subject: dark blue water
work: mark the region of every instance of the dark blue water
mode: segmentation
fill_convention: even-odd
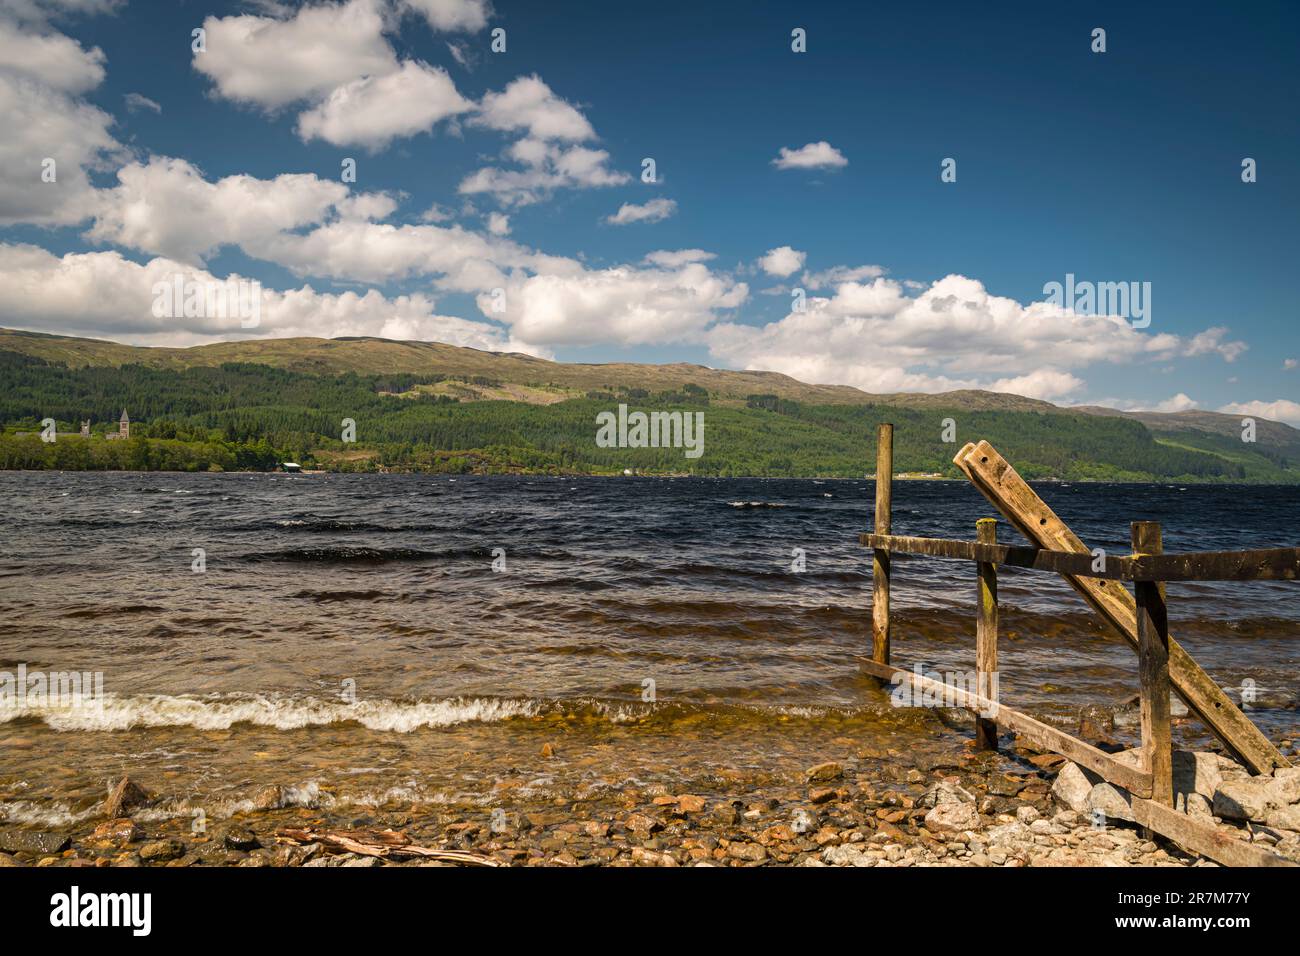
[[[109,703],[95,712],[0,711],[0,738],[56,742],[60,761],[100,760],[106,749],[151,761],[151,754],[189,754],[204,739],[211,775],[279,748],[322,747],[326,728],[338,748],[429,745],[439,731],[565,712],[599,724],[634,722],[663,707],[697,722],[750,720],[757,751],[782,720],[882,712],[888,697],[856,667],[870,648],[870,555],[856,541],[871,520],[872,483],[864,481],[399,476],[3,473],[0,477],[6,520],[0,555],[0,668],[102,671]],[[1136,660],[1128,646],[1106,631],[1068,586],[1051,574],[1002,569],[1002,701],[1068,724],[1082,704],[1114,702],[1137,687]],[[1130,520],[1160,520],[1167,552],[1300,544],[1300,496],[1290,488],[1045,483],[1039,493],[1090,546],[1127,554]],[[1300,731],[1300,583],[1170,585],[1174,634],[1235,699],[1250,680],[1259,695],[1253,717],[1275,737]],[[893,594],[895,663],[957,669],[973,666],[974,569],[968,562],[896,557]],[[991,506],[960,482],[896,482],[893,528],[899,534],[969,538]],[[35,756],[0,746],[0,782],[18,780]],[[206,570],[194,573],[195,549],[203,549]],[[1002,541],[1019,540],[1003,523]]]

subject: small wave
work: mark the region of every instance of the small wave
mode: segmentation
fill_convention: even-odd
[[[335,546],[329,547],[291,549],[252,556],[248,560],[297,563],[364,564],[377,564],[408,561],[423,561],[437,559],[440,555],[436,552],[407,548],[385,548]]]
[[[462,698],[407,702],[383,699],[355,701],[237,694],[196,697],[159,695],[124,697],[107,694],[98,706],[54,708],[8,703],[0,707],[0,724],[23,718],[37,718],[56,731],[123,731],[141,728],[190,727],[201,730],[224,730],[241,723],[287,730],[354,722],[372,730],[406,733],[422,728],[436,728],[471,722],[490,722],[535,715],[541,705],[533,700]]]
[[[784,503],[765,501],[733,501],[728,503],[730,507],[742,509],[769,508],[784,508],[788,506]]]

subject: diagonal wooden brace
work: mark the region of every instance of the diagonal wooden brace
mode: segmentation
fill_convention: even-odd
[[[1089,553],[1089,549],[1028,485],[1014,469],[987,441],[965,445],[953,460],[985,497],[1030,541],[1043,549]],[[1238,709],[1215,682],[1171,636],[1168,643],[1170,681],[1193,713],[1254,772],[1268,774],[1275,768],[1291,765],[1247,716]],[[1117,580],[1062,576],[1136,651],[1138,646],[1136,602],[1125,586]]]

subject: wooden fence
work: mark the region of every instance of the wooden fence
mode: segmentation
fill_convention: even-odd
[[[1140,825],[1225,865],[1294,865],[1287,860],[1174,809],[1170,707],[1171,690],[1178,692],[1190,709],[1253,773],[1268,773],[1290,763],[1170,635],[1164,581],[1295,580],[1300,569],[1300,548],[1164,554],[1159,523],[1139,520],[1131,524],[1132,555],[1112,556],[1089,550],[987,441],[964,446],[953,461],[986,497],[1031,543],[1029,547],[998,544],[996,518],[977,520],[975,541],[910,537],[892,534],[893,425],[883,424],[878,433],[874,532],[861,534],[861,543],[873,549],[872,660],[862,662],[866,672],[976,712],[977,744],[995,750],[1000,729],[1012,731],[1033,745],[1067,758],[1131,793],[1133,814]],[[1049,725],[999,703],[985,688],[996,687],[998,627],[997,565],[1059,573],[1137,652],[1140,687],[1141,761],[1138,767]],[[975,561],[977,605],[975,693],[892,665],[889,596],[892,553]],[[1131,596],[1124,581],[1135,583]]]

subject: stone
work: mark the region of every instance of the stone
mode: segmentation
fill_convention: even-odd
[[[124,776],[121,780],[110,792],[103,806],[103,815],[113,820],[128,816],[131,811],[149,803],[152,798],[150,794],[128,777]]]
[[[1258,776],[1224,781],[1215,792],[1213,798],[1213,812],[1215,816],[1226,819],[1263,822],[1269,812],[1286,806],[1288,802],[1276,778]]]
[[[837,795],[837,791],[832,788],[811,788],[808,794],[809,800],[814,804],[820,804],[832,801]]]
[[[1210,800],[1200,793],[1193,792],[1186,794],[1182,808],[1189,816],[1203,820],[1207,822],[1212,822],[1213,818],[1212,806]]]
[[[763,846],[753,843],[731,843],[727,849],[727,855],[735,859],[751,862],[760,862],[767,859],[767,851]]]
[[[284,803],[284,794],[282,788],[276,785],[267,785],[255,790],[250,799],[253,808],[260,810],[271,810],[281,808]]]
[[[1217,756],[1213,754],[1175,750],[1172,755],[1173,782],[1176,804],[1180,795],[1185,798],[1187,794],[1195,793],[1211,800],[1223,780]]]
[[[1265,820],[1266,825],[1273,828],[1292,831],[1300,831],[1300,805],[1294,805],[1283,808],[1272,810],[1267,813]]]
[[[625,820],[625,825],[631,831],[640,835],[648,835],[663,828],[662,822],[646,814],[640,813],[632,813]]]
[[[1106,743],[1113,743],[1114,721],[1114,713],[1109,709],[1100,705],[1087,705],[1081,709],[1078,735],[1081,739],[1093,743],[1101,742]]]
[[[706,805],[705,798],[695,795],[680,795],[676,801],[679,810],[685,813],[697,813],[703,811]]]
[[[1067,809],[1083,814],[1088,813],[1088,798],[1094,784],[1075,763],[1067,761],[1058,773],[1051,791],[1057,802]]]
[[[1017,808],[1015,812],[1015,816],[1018,822],[1027,825],[1031,824],[1040,818],[1040,812],[1034,807],[1030,805],[1025,805]]]
[[[875,861],[862,849],[855,845],[848,844],[839,846],[827,847],[822,852],[821,861],[826,864],[836,866],[873,866]]]
[[[341,867],[362,868],[376,867],[382,865],[382,861],[379,858],[371,856],[357,856],[342,863]]]
[[[14,861],[13,857],[5,853],[0,853],[0,868],[12,867],[16,867],[19,865]]]
[[[979,814],[972,802],[955,802],[941,804],[930,810],[925,817],[925,827],[933,832],[948,832],[969,830],[979,826]]]
[[[255,834],[249,828],[242,826],[232,826],[225,833],[223,839],[224,846],[231,850],[247,852],[260,848],[262,844]]]
[[[1092,787],[1087,798],[1087,804],[1089,811],[1100,810],[1109,819],[1117,819],[1129,822],[1136,822],[1131,807],[1131,796],[1121,791],[1109,783],[1101,782]]]
[[[145,833],[143,829],[129,818],[120,818],[107,821],[98,825],[93,832],[91,839],[99,841],[106,841],[118,844],[136,842],[144,839]]]
[[[553,743],[548,742],[543,744],[541,751],[541,756],[544,758],[550,758],[555,757],[556,749]]]
[[[185,847],[179,840],[171,839],[163,839],[146,843],[139,849],[139,855],[142,860],[150,862],[163,862],[179,858],[185,854]]]
[[[34,831],[7,828],[0,830],[0,851],[12,854],[21,852],[36,855],[48,855],[60,853],[71,845],[71,837],[66,833],[51,831]]]
[[[732,826],[738,823],[740,817],[739,812],[735,807],[730,804],[725,803],[716,805],[710,812],[709,817],[714,823],[723,826]]]
[[[925,808],[933,808],[943,804],[968,802],[974,804],[975,796],[956,783],[949,780],[940,780],[927,789],[920,799],[918,805]]]
[[[808,769],[805,774],[806,782],[811,783],[826,783],[841,779],[843,775],[843,767],[835,762],[825,762]]]

